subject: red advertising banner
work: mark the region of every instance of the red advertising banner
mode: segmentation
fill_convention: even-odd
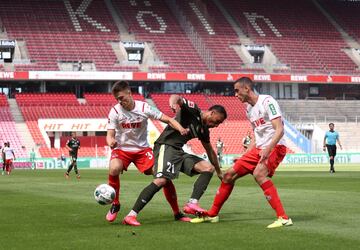
[[[29,79],[29,72],[0,72],[0,80],[25,80]]]
[[[0,72],[0,81],[13,80],[94,80],[98,81],[107,80],[152,81],[164,81],[207,82],[232,82],[241,77],[246,76],[251,78],[256,82],[269,82],[300,83],[312,83],[337,84],[360,83],[360,76],[340,75],[324,75],[290,74],[265,74],[220,73],[194,73],[172,72],[163,73],[143,72],[79,72],[49,71],[31,71],[27,72]]]

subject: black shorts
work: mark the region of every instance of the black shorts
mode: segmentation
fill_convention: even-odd
[[[329,156],[331,156],[335,157],[336,155],[336,149],[337,149],[336,145],[332,145],[326,144],[327,149]]]
[[[164,177],[171,180],[177,178],[180,172],[182,172],[189,176],[193,176],[199,173],[193,171],[194,165],[199,162],[205,160],[201,158],[187,153],[186,153],[181,149],[176,148],[169,145],[161,144],[155,144],[153,150],[155,159],[154,174],[154,178]]]

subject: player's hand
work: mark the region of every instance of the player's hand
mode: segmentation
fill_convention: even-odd
[[[110,148],[113,149],[117,146],[117,144],[116,140],[115,140],[111,141],[111,143],[109,145]]]
[[[178,104],[170,104],[170,107],[173,112],[176,113],[180,110],[180,105]]]
[[[220,180],[224,179],[223,178],[223,174],[221,170],[219,171],[221,172],[217,172],[217,175]]]
[[[190,130],[187,128],[186,129],[184,128],[179,131],[182,136],[184,136],[188,134]]]
[[[270,152],[271,151],[267,148],[264,148],[264,149],[260,151],[259,156],[260,154],[260,159],[259,163],[263,163],[264,162],[268,159]]]
[[[326,146],[323,146],[323,150],[325,153],[326,149]]]

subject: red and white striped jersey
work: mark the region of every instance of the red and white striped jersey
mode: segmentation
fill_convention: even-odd
[[[253,107],[248,103],[247,110],[247,117],[250,121],[254,130],[255,139],[257,148],[264,148],[269,145],[275,133],[275,129],[272,127],[271,120],[282,116],[280,108],[276,100],[272,96],[268,95],[259,95],[257,102]],[[285,145],[284,137],[283,136],[277,144]]]
[[[117,146],[116,149],[120,149],[124,151],[132,152],[136,152],[144,149],[150,146],[147,140],[147,132],[148,118],[156,119],[158,120],[162,117],[162,113],[149,105],[145,102],[135,100],[135,106],[133,110],[129,111],[125,110],[120,104],[115,105],[109,112],[107,129],[115,129],[115,138],[117,142]]]

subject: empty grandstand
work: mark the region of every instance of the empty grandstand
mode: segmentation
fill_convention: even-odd
[[[133,0],[61,0],[57,1],[35,0],[2,0],[0,4],[0,40],[17,42],[12,63],[0,59],[0,143],[9,140],[20,156],[27,157],[32,147],[41,157],[58,157],[65,153],[64,145],[71,131],[44,129],[42,122],[58,121],[63,122],[91,119],[98,122],[106,121],[109,110],[116,102],[110,92],[112,83],[117,80],[129,80],[136,99],[145,100],[166,114],[173,115],[168,105],[169,95],[175,92],[197,103],[201,109],[206,109],[215,104],[223,104],[230,115],[225,123],[212,131],[212,145],[220,136],[224,144],[224,154],[236,155],[243,152],[242,139],[251,128],[246,119],[245,106],[232,94],[232,82],[242,76],[250,76],[257,84],[257,89],[260,93],[272,95],[279,100],[285,117],[289,123],[287,138],[291,152],[300,153],[320,152],[320,140],[328,122],[336,122],[344,138],[344,148],[347,152],[360,150],[356,140],[350,137],[356,132],[360,117],[358,110],[360,99],[360,40],[358,11],[360,7],[359,1],[308,0],[293,2],[282,0],[231,1],[227,0],[194,1],[162,0],[137,1]],[[105,156],[108,152],[105,142],[106,128],[96,130],[78,129],[78,135],[83,144],[79,153],[81,157]],[[144,44],[143,58],[138,61],[130,61],[123,42],[139,42]],[[203,150],[198,140],[191,140],[188,146],[195,154],[203,154]],[[153,125],[157,134],[163,130],[163,124],[154,121]],[[294,128],[306,136],[292,138]],[[307,138],[312,141],[312,148],[301,145]],[[0,42],[0,52],[4,49]]]

